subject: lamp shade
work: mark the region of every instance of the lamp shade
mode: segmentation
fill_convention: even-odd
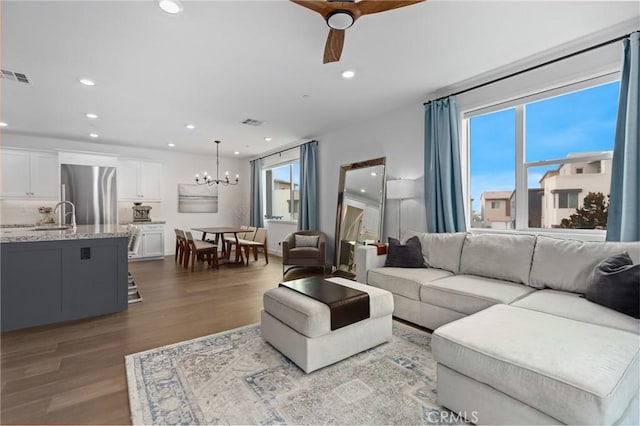
[[[408,199],[415,198],[415,180],[407,179],[399,179],[395,180],[391,180],[387,181],[387,191],[386,193],[387,199]]]

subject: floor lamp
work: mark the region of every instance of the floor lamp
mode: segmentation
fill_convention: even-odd
[[[396,180],[391,180],[387,181],[387,191],[386,193],[387,199],[398,199],[398,239],[401,239],[401,209],[403,200],[415,198],[415,180],[405,179],[398,179]]]

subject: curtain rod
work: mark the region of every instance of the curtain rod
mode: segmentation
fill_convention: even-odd
[[[299,148],[299,147],[308,143],[316,143],[317,145],[318,141],[316,140],[310,140],[312,141],[300,143],[294,146],[286,148],[264,156],[256,158],[255,159],[250,161],[261,160],[267,158],[271,156],[277,155],[287,151]]]
[[[529,72],[548,65],[579,55],[605,46],[622,40],[628,37],[632,34],[639,31],[633,31],[631,33],[621,36],[609,40],[580,50],[545,62],[540,64],[529,67],[523,70],[517,71],[501,77],[455,92],[449,95],[440,97],[436,99],[423,103],[424,106],[431,102],[445,99],[451,96],[455,96],[492,84],[517,76],[524,73]]]

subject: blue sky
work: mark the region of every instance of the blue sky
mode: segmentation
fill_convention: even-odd
[[[288,182],[290,181],[290,172],[289,165],[278,167],[273,169],[274,175],[274,179],[277,180]],[[294,164],[294,188],[299,190],[300,167],[300,163],[296,161]]]
[[[619,81],[591,88],[526,105],[526,147],[525,162],[563,158],[570,153],[612,150],[615,130]],[[515,108],[472,118],[470,125],[470,154],[471,196],[473,200],[473,210],[479,213],[481,193],[485,191],[509,191],[515,189]],[[546,170],[558,168],[553,166],[532,169],[529,178],[529,187],[540,187],[538,182]]]

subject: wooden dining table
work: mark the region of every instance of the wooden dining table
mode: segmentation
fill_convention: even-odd
[[[207,234],[214,234],[215,237],[214,241],[216,245],[221,241],[222,249],[222,257],[226,259],[230,259],[230,250],[227,252],[223,234],[233,234],[236,241],[236,250],[235,263],[243,264],[244,262],[242,251],[239,248],[239,244],[238,233],[244,233],[248,230],[235,227],[204,227],[202,228],[191,228],[195,231],[202,232],[202,240],[206,239]]]

